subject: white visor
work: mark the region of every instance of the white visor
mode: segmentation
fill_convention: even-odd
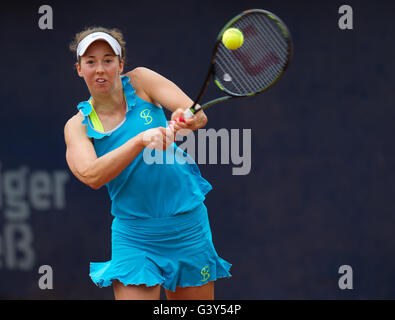
[[[88,35],[79,42],[77,49],[77,61],[80,56],[83,56],[88,47],[95,41],[99,40],[103,40],[107,42],[111,47],[115,53],[117,55],[122,59],[122,53],[121,47],[117,40],[115,38],[108,34],[103,32],[95,32]]]

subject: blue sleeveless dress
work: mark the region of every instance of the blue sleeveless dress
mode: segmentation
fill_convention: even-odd
[[[165,152],[146,148],[116,177],[106,184],[111,201],[111,213],[114,217],[112,225],[112,259],[107,262],[91,263],[90,275],[95,284],[101,287],[110,285],[115,278],[125,285],[132,284],[162,285],[166,288],[174,291],[177,286],[196,286],[223,277],[230,277],[229,269],[232,265],[219,257],[214,248],[206,208],[204,204],[205,196],[213,187],[202,177],[196,162],[174,143]],[[82,123],[86,125],[88,137],[92,138],[94,147],[98,157],[102,156],[120,146],[143,131],[161,126],[166,128],[167,122],[163,109],[138,97],[127,76],[121,77],[127,108],[124,121],[113,130],[104,133],[94,128],[90,115],[94,110],[90,101],[81,102],[78,107],[84,118]]]

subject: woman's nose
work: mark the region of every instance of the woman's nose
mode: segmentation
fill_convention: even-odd
[[[104,71],[103,65],[100,63],[98,63],[96,70],[97,73],[103,73]]]

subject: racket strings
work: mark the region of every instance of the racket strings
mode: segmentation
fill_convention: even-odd
[[[221,77],[222,74],[222,79],[221,84],[225,87],[234,86],[238,94],[243,94],[246,90],[250,92],[254,91],[255,86],[251,85],[251,81],[245,74],[242,68],[239,64],[235,64],[231,70],[228,66],[234,63],[233,58],[225,51],[221,59],[216,60],[216,66],[221,72],[216,71],[216,75]],[[233,79],[234,75],[237,75],[237,79]],[[226,81],[226,85],[222,83]],[[229,91],[235,92],[233,89]]]
[[[275,77],[275,74],[281,71],[281,68],[277,67],[276,61],[270,61],[278,59],[277,53],[281,53],[281,50],[285,57],[284,43],[280,44],[281,38],[277,30],[273,29],[266,16],[258,15],[250,15],[245,19],[240,19],[240,28],[246,31],[247,35],[246,36],[247,40],[245,48],[244,57],[250,59],[247,72],[251,76],[250,78],[256,80],[255,85],[262,82],[266,85],[269,85],[272,81],[272,77]],[[244,54],[237,51],[233,53],[236,55]]]
[[[252,13],[242,17],[229,27],[239,28],[243,33],[244,37],[244,43],[238,50],[229,50],[220,42],[215,61],[215,76],[220,85],[227,90],[236,95],[246,95],[261,91],[270,86],[282,73],[287,63],[289,54],[290,46],[288,41],[277,21],[261,13]]]
[[[279,31],[274,29],[266,16],[256,14],[247,16],[245,19],[241,19],[238,24],[240,29],[244,30],[246,34],[246,40],[243,52],[234,51],[234,55],[239,58],[244,58],[244,66],[247,64],[248,69],[247,74],[256,77],[255,85],[261,82],[267,82],[266,85],[271,83],[271,78],[268,82],[263,76],[270,76],[271,73],[281,72],[282,68],[276,67],[276,63],[270,63],[275,61],[269,61],[274,59],[278,59],[277,53],[282,53],[284,57],[286,57],[285,42],[281,43],[282,38]],[[267,75],[259,71],[266,71]],[[249,77],[254,81],[255,77]],[[225,52],[229,52],[227,49]],[[276,76],[273,73],[272,76]],[[250,59],[250,61],[245,60]]]
[[[271,24],[264,20],[260,20],[262,21],[256,21],[256,24],[262,23],[266,28],[262,27],[260,29],[262,32],[264,38],[269,40],[265,42],[267,43],[260,42],[260,46],[267,56],[270,56],[270,53],[277,53],[282,54],[284,58],[286,58],[287,52],[283,47],[287,44],[285,43],[281,43],[279,42],[283,39],[279,38],[272,35],[279,31],[273,29],[271,25]],[[281,71],[281,69],[277,64],[273,64],[269,66],[269,71],[271,71],[270,67],[271,68],[275,70],[277,72]],[[255,20],[253,17],[251,19]],[[259,38],[261,40],[262,40],[260,36]]]

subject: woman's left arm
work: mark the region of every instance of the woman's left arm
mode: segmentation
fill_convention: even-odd
[[[136,90],[142,91],[147,95],[148,95],[153,102],[161,105],[173,112],[170,120],[177,121],[181,128],[187,128],[185,129],[195,130],[205,126],[208,120],[206,115],[203,110],[198,112],[192,117],[183,122],[179,122],[179,118],[183,118],[183,114],[185,110],[192,106],[193,102],[179,87],[169,80],[157,73],[147,68],[142,67],[138,67],[127,74],[131,80]]]

